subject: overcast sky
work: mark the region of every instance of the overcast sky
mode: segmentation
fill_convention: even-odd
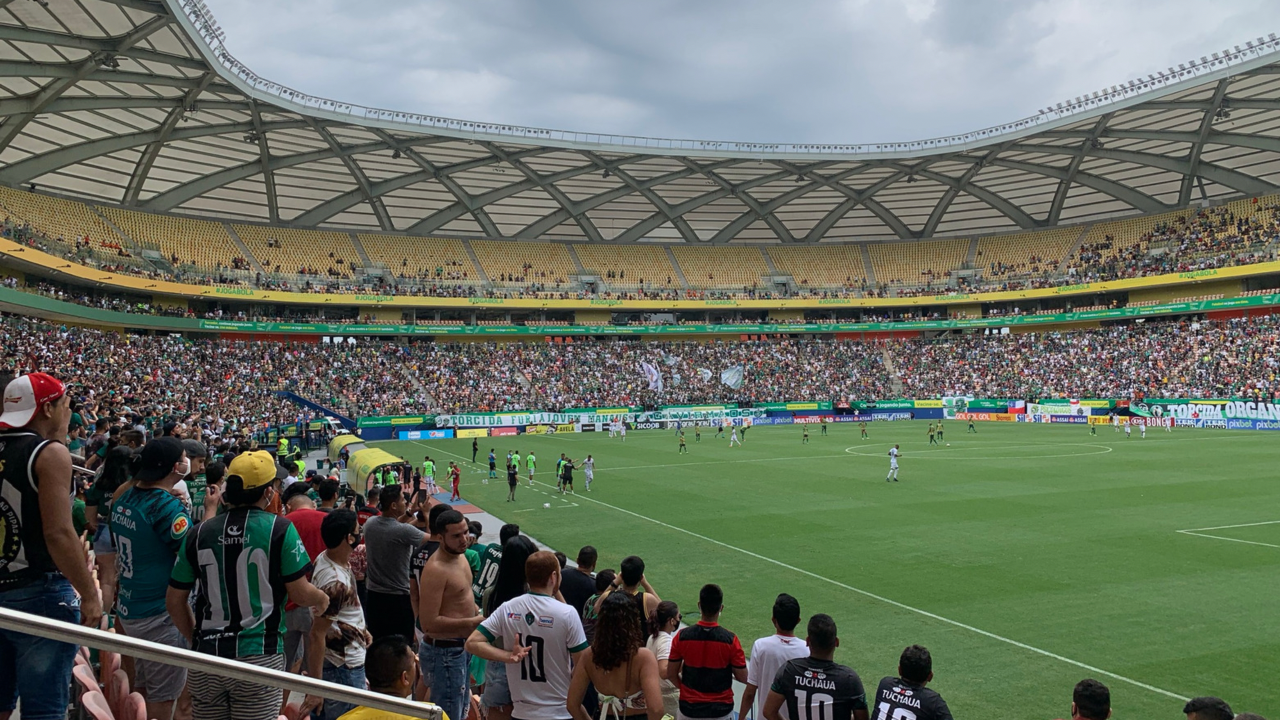
[[[225,30],[231,52],[262,76],[312,94],[376,107],[500,123],[658,137],[779,142],[869,142],[920,139],[973,130],[1034,114],[1042,107],[1280,31],[1280,3],[1275,0],[888,0],[703,0],[630,2],[603,0],[206,0]]]

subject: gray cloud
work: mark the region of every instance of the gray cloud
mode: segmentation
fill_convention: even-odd
[[[207,0],[227,32],[231,51],[261,75],[310,93],[378,107],[486,121],[588,131],[669,137],[764,141],[859,142],[917,139],[972,130],[1033,114],[1041,107],[1204,55],[1280,29],[1280,8],[1271,0],[1218,0],[1210,13],[1200,0],[1166,0],[1157,6],[1141,0],[796,0],[786,3],[745,0],[615,2],[494,0],[448,3],[435,0]]]

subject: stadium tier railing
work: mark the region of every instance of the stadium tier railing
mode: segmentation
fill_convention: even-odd
[[[126,636],[54,620],[0,607],[0,629],[37,636],[171,665],[175,665],[241,681],[281,688],[288,691],[299,692],[426,720],[443,720],[443,712],[435,704],[421,703],[331,683],[301,675],[297,675]]]

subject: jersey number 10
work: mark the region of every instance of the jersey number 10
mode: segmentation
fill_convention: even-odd
[[[521,662],[521,680],[538,683],[543,683],[547,681],[545,673],[545,664],[544,641],[541,637],[521,634],[518,639],[520,644],[530,649]]]
[[[881,701],[877,707],[878,713],[875,720],[916,720],[916,714],[912,711],[906,708],[898,708],[894,709],[890,703]],[[889,713],[892,709],[892,714]]]

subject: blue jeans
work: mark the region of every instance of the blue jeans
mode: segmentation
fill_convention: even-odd
[[[470,698],[468,671],[470,659],[464,648],[440,648],[424,643],[420,643],[419,656],[424,685],[431,690],[431,702],[441,707],[451,720],[459,720],[466,717],[466,712],[469,708]]]
[[[323,668],[323,680],[361,690],[366,690],[366,678],[364,666],[353,668],[345,666],[335,666],[326,661]],[[320,711],[312,716],[318,720],[335,720],[356,707],[356,705],[333,699],[326,699]]]
[[[72,667],[77,649],[77,645],[0,629],[0,712],[12,711],[21,698],[23,720],[66,720]],[[60,575],[51,573],[46,578],[16,589],[0,592],[0,607],[74,624],[80,621],[79,601],[69,581]]]

